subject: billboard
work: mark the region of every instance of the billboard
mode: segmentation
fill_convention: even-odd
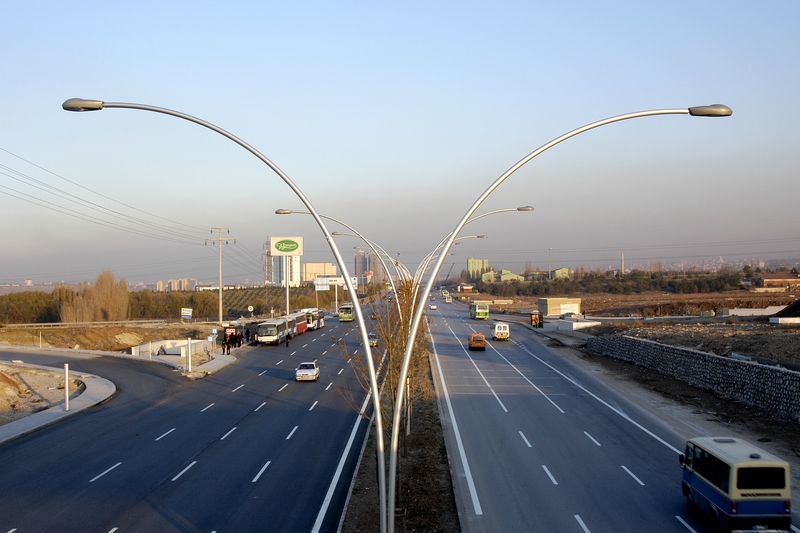
[[[270,238],[270,254],[273,256],[303,256],[303,236],[274,236]]]

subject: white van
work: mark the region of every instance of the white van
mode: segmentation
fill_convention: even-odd
[[[507,323],[497,322],[494,328],[493,340],[509,340],[509,326]]]

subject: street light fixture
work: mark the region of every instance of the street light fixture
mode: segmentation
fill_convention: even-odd
[[[126,108],[160,113],[180,118],[207,128],[229,139],[244,148],[268,166],[287,184],[303,203],[314,218],[324,235],[339,267],[344,275],[344,280],[354,304],[355,311],[363,342],[366,350],[372,399],[376,420],[376,441],[378,452],[378,479],[380,498],[380,531],[385,532],[387,527],[386,498],[386,486],[384,462],[384,448],[379,390],[369,344],[368,333],[355,289],[349,276],[348,271],[334,240],[321,218],[305,195],[281,169],[252,146],[227,131],[199,118],[170,109],[135,103],[109,102],[76,98],[65,100],[62,109],[69,111],[93,111],[108,108]]]
[[[560,136],[547,143],[526,156],[510,168],[491,184],[489,188],[477,199],[452,231],[434,267],[420,299],[426,302],[445,257],[459,233],[475,211],[492,192],[510,176],[520,168],[537,156],[552,147],[572,137],[601,126],[625,120],[649,116],[679,114],[695,116],[716,117],[731,116],[732,110],[724,105],[716,104],[708,106],[699,106],[688,108],[671,108],[636,112],[612,117],[591,123]],[[397,464],[401,409],[404,399],[404,387],[398,387],[392,425],[392,434],[390,448],[388,490],[388,510],[389,532],[394,533],[394,517],[396,505],[395,496]],[[399,377],[398,383],[404,383],[407,377],[415,337],[424,312],[424,306],[419,306],[414,315],[406,344],[406,348]]]

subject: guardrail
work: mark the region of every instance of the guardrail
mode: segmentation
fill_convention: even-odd
[[[3,325],[3,329],[21,329],[44,328],[90,327],[98,327],[116,325],[130,326],[141,325],[168,325],[167,321],[163,319],[157,319],[155,320],[114,321],[100,322],[78,322],[40,323],[18,324],[9,324]],[[180,324],[180,322],[174,322],[174,324]]]

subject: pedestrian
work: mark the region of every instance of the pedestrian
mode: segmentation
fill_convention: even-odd
[[[250,334],[249,328],[245,330],[245,340],[248,345],[250,344],[251,332]]]

